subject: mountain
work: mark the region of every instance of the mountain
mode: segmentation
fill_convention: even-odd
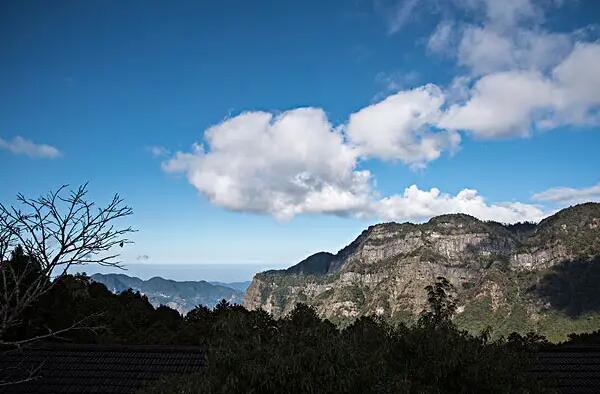
[[[516,332],[537,331],[552,340],[564,339],[568,333],[600,329],[600,292],[596,289],[600,284],[600,203],[587,203],[565,209],[543,220],[539,224],[525,223],[510,225],[481,221],[464,213],[438,216],[423,224],[401,223],[384,223],[369,227],[350,244],[335,254],[324,252],[316,253],[288,269],[266,271],[256,275],[246,293],[244,304],[249,309],[263,308],[277,317],[286,315],[298,301],[313,305],[321,316],[343,325],[362,315],[378,315],[392,322],[414,322],[427,303],[424,287],[434,282],[437,276],[444,276],[455,286],[458,308],[454,321],[461,327],[476,333],[491,325],[495,336]]]
[[[137,291],[147,296],[150,302],[155,306],[163,304],[168,306],[184,314],[195,307],[200,304],[211,308],[222,299],[225,299],[231,303],[241,303],[243,298],[243,291],[233,288],[215,284],[204,281],[177,281],[164,279],[160,277],[154,277],[148,280],[144,280],[122,274],[95,274],[91,276],[91,280],[104,284],[111,292],[118,293],[130,289]]]
[[[208,283],[210,283],[214,285],[218,285],[228,287],[233,289],[238,290],[244,294],[251,283],[251,281],[231,282],[226,282],[212,281]]]

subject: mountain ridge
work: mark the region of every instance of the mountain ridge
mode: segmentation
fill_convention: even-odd
[[[104,284],[112,293],[118,293],[131,289],[147,296],[153,306],[166,305],[184,314],[200,304],[211,308],[223,298],[231,303],[241,303],[243,298],[243,292],[237,289],[219,284],[213,284],[207,281],[177,281],[156,276],[145,280],[119,273],[103,274],[98,273],[91,276],[91,280]]]
[[[574,280],[587,292],[593,284],[585,282],[600,272],[600,203],[586,203],[564,209],[536,224],[524,223],[511,225],[481,220],[465,214],[450,214],[437,216],[422,224],[402,223],[382,223],[368,227],[351,243],[336,253],[319,252],[284,270],[265,271],[256,275],[245,296],[244,305],[250,309],[262,308],[276,316],[285,315],[298,301],[314,305],[321,316],[340,323],[368,314],[376,314],[393,321],[412,322],[426,303],[424,287],[434,281],[437,276],[446,276],[456,288],[459,310],[455,320],[465,328],[475,331],[490,325],[500,334],[528,329],[562,338],[569,329],[576,331],[592,326],[600,329],[600,302],[597,309],[594,295],[565,294]],[[570,301],[568,309],[586,312],[575,316],[560,308]],[[583,270],[587,272],[587,279],[578,274]],[[571,299],[559,301],[560,297]]]

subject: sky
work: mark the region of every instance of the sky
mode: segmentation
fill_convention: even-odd
[[[135,212],[124,224],[135,226],[134,243],[123,249],[122,261],[137,264],[223,264],[286,267],[319,250],[338,251],[369,225],[385,221],[422,222],[437,214],[461,212],[500,222],[538,221],[561,208],[585,201],[600,201],[600,3],[596,1],[514,0],[306,1],[302,2],[90,1],[4,1],[0,6],[0,180],[0,202],[12,204],[18,192],[33,197],[67,184],[73,187],[89,181],[89,197],[102,205],[117,192]]]

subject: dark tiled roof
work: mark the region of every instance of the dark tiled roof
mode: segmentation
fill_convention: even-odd
[[[538,361],[533,371],[536,375],[548,382],[561,393],[600,393],[600,346],[586,346],[582,347],[561,347],[546,351],[543,351],[538,354]]]
[[[0,381],[14,381],[24,377],[33,369],[38,368],[35,381],[0,387],[0,393],[130,393],[163,375],[198,372],[204,363],[203,349],[193,347],[131,346],[61,345],[59,346],[47,346],[19,351],[0,352]]]
[[[21,351],[0,352],[0,381],[10,379],[19,379],[30,370],[39,367],[37,374],[38,378],[28,383],[0,387],[0,393],[130,393],[164,375],[192,373],[200,370],[204,361],[203,349],[194,347],[130,346],[65,345],[43,347]],[[554,348],[538,353],[538,361],[532,372],[546,381],[562,393],[600,393],[600,346]]]

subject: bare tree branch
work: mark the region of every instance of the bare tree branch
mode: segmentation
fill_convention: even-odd
[[[104,315],[105,314],[100,312],[85,317],[77,321],[71,325],[62,329],[54,331],[50,330],[47,334],[40,335],[20,340],[12,341],[4,341],[0,339],[0,346],[21,347],[50,338],[60,338],[61,335],[74,330],[83,330],[90,331],[95,333],[106,328],[107,327],[101,325],[97,326],[89,326],[88,323],[92,322],[96,319]]]
[[[18,348],[38,341],[57,337],[72,330],[86,329],[94,331],[100,328],[88,326],[90,319],[98,316],[89,316],[68,327],[33,337],[10,341],[6,336],[9,330],[22,322],[24,312],[50,291],[60,277],[64,276],[72,266],[91,264],[120,267],[119,254],[110,252],[117,246],[121,247],[132,242],[128,237],[134,230],[130,227],[117,227],[116,222],[133,214],[132,208],[124,204],[124,200],[116,194],[105,207],[97,207],[95,203],[87,200],[87,183],[69,191],[67,184],[38,198],[28,198],[21,194],[17,194],[17,204],[9,206],[0,203],[0,346]],[[13,263],[14,259],[19,259],[19,264]]]
[[[26,372],[25,377],[20,378],[12,380],[0,380],[0,387],[24,383],[28,382],[33,381],[39,378],[38,374],[45,364],[44,362],[41,363],[34,366],[26,367],[22,363],[18,363],[21,365],[16,365],[10,368],[18,373],[24,371]]]

